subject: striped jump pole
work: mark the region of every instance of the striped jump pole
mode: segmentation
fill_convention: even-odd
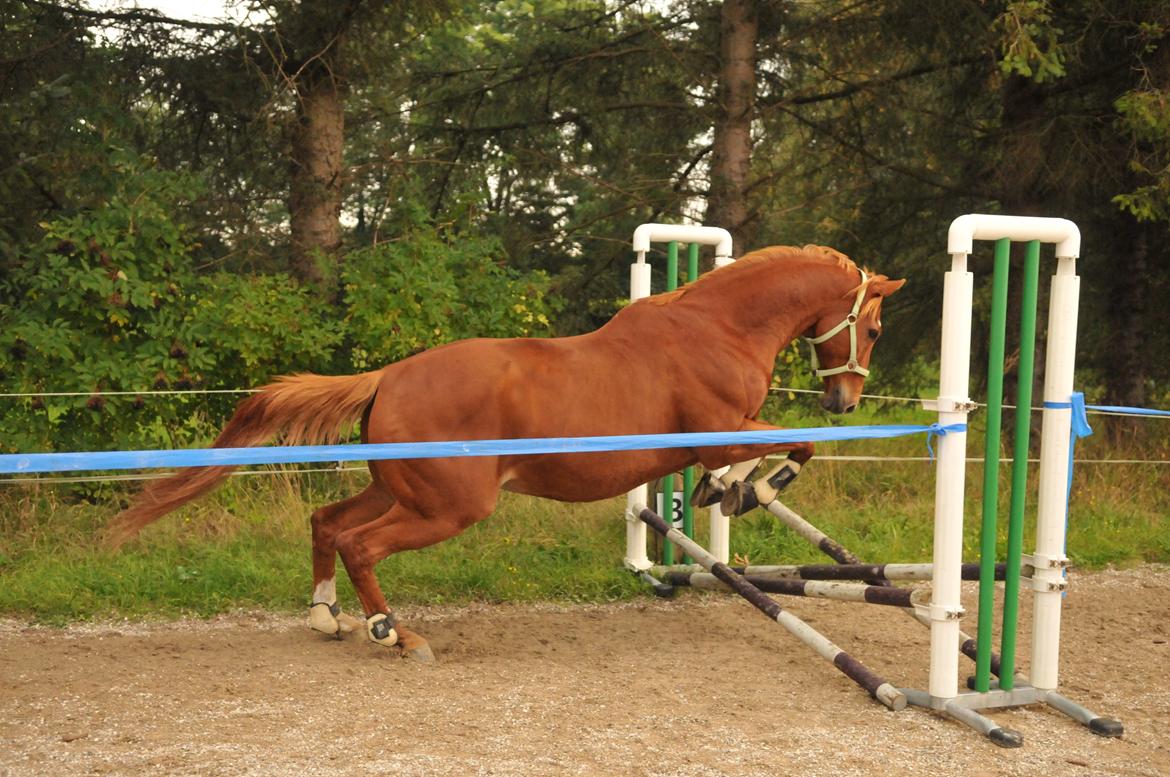
[[[930,563],[908,563],[860,564],[766,565],[732,566],[733,571],[745,576],[820,581],[859,580],[897,581],[915,581],[930,580],[934,571]],[[654,567],[652,573],[672,579],[678,579],[702,571],[702,566],[694,564],[681,567]],[[961,567],[962,580],[974,581],[979,579],[981,568],[979,564],[965,562]],[[994,573],[997,580],[1003,580],[1006,570],[1006,564],[995,564]],[[1023,571],[1026,578],[1030,573],[1030,568],[1024,565]]]
[[[900,710],[906,706],[907,700],[902,692],[874,673],[796,616],[782,609],[780,605],[680,531],[671,526],[654,512],[642,506],[636,517],[667,540],[677,544],[709,572],[836,667],[889,709]]]
[[[902,579],[936,579],[934,564],[902,564],[870,565],[857,563],[846,565],[820,565],[827,570],[840,569],[875,582],[877,586],[892,586],[890,575],[903,575]],[[994,742],[1005,747],[1015,747],[1022,744],[1022,737],[1017,731],[1000,727],[995,722],[973,710],[956,704],[944,709],[955,718],[985,735]],[[783,510],[774,512],[783,522],[828,555],[826,548],[839,549],[852,558],[856,556],[787,507],[782,505]],[[910,606],[903,607],[903,611],[927,628],[933,629],[932,611],[928,602],[913,601]],[[956,623],[957,650],[975,662],[977,657],[977,639],[960,630]],[[912,689],[903,689],[909,703],[918,706],[930,706],[928,693]],[[959,564],[961,576],[963,580],[979,580],[982,572],[982,564]],[[1000,667],[999,655],[991,653],[991,670],[998,674]],[[1001,580],[1006,572],[1006,565],[995,566],[995,573]],[[1028,701],[1035,701],[1036,697],[1029,697]]]
[[[906,608],[924,602],[922,597],[927,594],[925,590],[890,586],[877,586],[831,580],[809,580],[757,575],[741,575],[742,579],[763,592],[788,596],[815,598],[865,603]],[[725,590],[729,587],[713,573],[701,572],[671,572],[666,577],[666,582],[672,585],[685,586],[708,590]]]
[[[799,535],[815,546],[832,559],[840,564],[856,565],[862,563],[855,555],[776,499],[766,505],[766,509]]]
[[[1052,690],[1031,689],[1001,690],[996,679],[987,695],[971,694],[964,700],[956,699],[941,708],[953,717],[983,734],[1000,746],[1013,747],[1022,744],[1022,736],[1016,730],[1003,728],[975,710],[980,706],[1007,706],[1037,702],[1043,702],[1088,727],[1092,732],[1102,736],[1114,737],[1123,735],[1123,726],[1116,720],[1101,716]],[[753,576],[817,579],[876,579],[879,586],[890,586],[892,580],[928,580],[933,578],[933,565],[929,564],[759,565],[733,568],[736,572]],[[826,547],[841,548],[851,556],[856,556],[819,530],[806,531],[812,524],[786,507],[783,514],[796,519],[794,528],[823,551]],[[902,610],[927,628],[933,627],[929,607],[920,606],[923,602],[914,601]],[[959,652],[974,662],[978,661],[977,639],[959,629]],[[902,689],[911,705],[932,707],[929,695],[921,690]],[[982,564],[960,564],[961,579],[975,581],[980,579]],[[990,651],[989,660],[990,673],[998,678],[1002,671],[1000,655]],[[995,580],[1003,580],[1007,573],[1006,564],[998,563],[993,567]],[[1021,564],[1021,577],[1030,581],[1033,570],[1029,564]],[[1016,686],[1025,684],[1027,679],[1017,673]],[[974,689],[975,677],[970,676],[967,684]]]
[[[741,568],[754,575],[798,576],[807,579],[861,579],[875,581],[875,585],[890,586],[894,580],[934,580],[934,564],[870,564],[858,563],[829,565],[760,565]],[[795,530],[828,555],[825,547],[838,548],[853,558],[857,557],[789,508],[781,505],[783,509],[774,513],[788,526]],[[976,662],[977,639],[959,630],[959,652]],[[983,571],[981,563],[962,563],[959,568],[961,580],[978,581]],[[928,628],[932,626],[928,608],[908,607],[905,611],[917,621]],[[995,579],[1002,580],[1006,573],[1006,564],[996,564],[994,568]],[[997,654],[991,653],[992,672],[998,676],[1000,669],[1000,660]],[[1026,576],[1031,576],[1031,567],[1021,567]]]

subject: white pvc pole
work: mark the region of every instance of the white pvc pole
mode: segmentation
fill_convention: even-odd
[[[627,496],[626,527],[627,548],[624,562],[626,567],[636,572],[642,572],[650,569],[653,565],[646,553],[647,529],[646,524],[639,519],[638,515],[649,500],[649,485],[642,485],[628,492]]]
[[[721,228],[695,225],[683,225],[648,223],[640,225],[635,231],[633,238],[633,251],[640,254],[647,252],[652,242],[668,242],[675,241],[715,246],[716,266],[719,266],[719,259],[726,259],[729,263],[732,258],[732,235],[726,230]]]
[[[931,649],[929,695],[937,699],[948,699],[957,696],[961,603],[961,565],[962,561],[966,448],[966,432],[945,434],[937,442],[936,491],[932,588],[932,597],[929,610],[931,622]],[[938,408],[940,425],[967,424],[973,282],[972,274],[966,270],[966,253],[952,254],[952,271],[945,273]]]
[[[630,297],[631,302],[650,296],[651,280],[651,269],[649,264],[644,262],[636,262],[631,265],[631,275],[630,286],[631,290]]]
[[[1030,682],[1035,688],[1053,690],[1057,687],[1062,594],[1064,578],[1071,414],[1070,408],[1044,408],[1039,473],[1036,541],[1034,559],[1033,585],[1034,589],[1033,642]],[[1060,258],[1052,283],[1049,317],[1044,396],[1045,403],[1068,403],[1073,389],[1080,278],[1076,275],[1075,258]]]
[[[730,555],[730,517],[723,514],[719,503],[709,507],[710,523],[710,552],[721,562],[725,564],[729,563]],[[717,254],[714,263],[715,269],[731,264],[735,261],[730,255],[730,243],[728,243],[726,255]],[[721,475],[731,467],[724,467],[714,472],[717,476]]]
[[[1005,238],[1015,241],[1025,241],[1038,240],[1045,243],[1055,243],[1057,258],[1078,258],[1080,247],[1080,232],[1076,224],[1066,219],[1057,218],[978,214],[968,214],[956,218],[951,224],[948,231],[948,254],[971,254],[974,240],[992,241]]]
[[[648,485],[643,485],[628,492],[626,522],[626,555],[624,561],[627,568],[639,573],[653,566],[646,553],[647,527],[636,515],[630,512],[635,504],[643,505],[649,502]],[[630,301],[635,302],[640,299],[650,296],[651,284],[651,269],[649,264],[644,261],[644,254],[639,253],[639,261],[631,264],[630,279]]]
[[[630,282],[630,301],[634,302],[651,295],[651,267],[644,259],[652,242],[665,242],[676,241],[715,246],[715,268],[733,263],[732,237],[727,230],[714,227],[649,223],[638,226],[633,237],[633,248],[639,260],[631,265]],[[642,571],[652,566],[646,555],[646,525],[628,510],[633,504],[648,504],[648,485],[628,492],[626,567],[636,571]],[[729,544],[730,520],[717,505],[710,507],[711,553],[724,564],[729,562]]]
[[[718,503],[709,508],[710,524],[710,539],[709,546],[710,552],[716,559],[725,564],[729,563],[730,551],[730,517],[723,514]],[[722,475],[731,467],[722,467],[713,472],[717,477]]]

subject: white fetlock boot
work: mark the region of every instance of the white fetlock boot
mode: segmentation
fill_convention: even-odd
[[[758,504],[765,506],[776,500],[780,492],[786,488],[800,473],[802,465],[798,462],[790,458],[783,461],[775,468],[753,484],[755,494]]]
[[[398,635],[393,626],[394,622],[389,615],[382,613],[376,613],[375,615],[368,617],[366,622],[367,634],[370,640],[381,645],[392,646],[398,642]]]
[[[333,601],[331,602],[313,602],[310,607],[308,623],[311,628],[327,635],[340,635],[340,625],[337,617],[341,612],[340,605]]]

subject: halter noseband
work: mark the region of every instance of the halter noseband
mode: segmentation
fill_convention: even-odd
[[[863,270],[859,270],[861,277],[861,283],[852,310],[844,319],[831,329],[819,336],[811,338],[805,338],[811,347],[811,365],[816,377],[821,378],[846,372],[852,372],[865,377],[869,375],[869,369],[859,366],[857,350],[857,324],[860,308],[865,296],[867,276]],[[816,346],[827,341],[847,327],[849,329],[850,343],[850,352],[848,360],[845,364],[834,368],[824,369],[818,369],[819,365]]]

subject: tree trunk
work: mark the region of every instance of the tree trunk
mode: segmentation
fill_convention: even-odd
[[[1148,338],[1143,332],[1152,323],[1147,308],[1147,290],[1150,278],[1149,267],[1149,227],[1143,223],[1133,223],[1124,215],[1117,219],[1128,221],[1122,234],[1128,232],[1131,236],[1128,247],[1119,247],[1121,270],[1112,274],[1113,287],[1110,294],[1109,325],[1111,346],[1107,351],[1104,379],[1106,392],[1105,403],[1139,407],[1144,406],[1147,399],[1147,375],[1146,362],[1156,356],[1145,346]]]
[[[322,66],[301,74],[297,81],[297,114],[293,134],[289,202],[293,271],[303,280],[320,284],[330,277],[329,264],[334,261],[341,243],[340,215],[342,200],[344,129],[344,102],[341,88],[330,68]]]
[[[711,182],[706,219],[707,225],[725,227],[733,234],[736,255],[752,249],[756,223],[747,203],[746,189],[750,172],[752,146],[751,129],[756,97],[756,47],[759,29],[756,0],[724,0],[721,12],[720,41],[720,61],[717,92],[718,110],[714,131],[713,157],[711,165]]]

